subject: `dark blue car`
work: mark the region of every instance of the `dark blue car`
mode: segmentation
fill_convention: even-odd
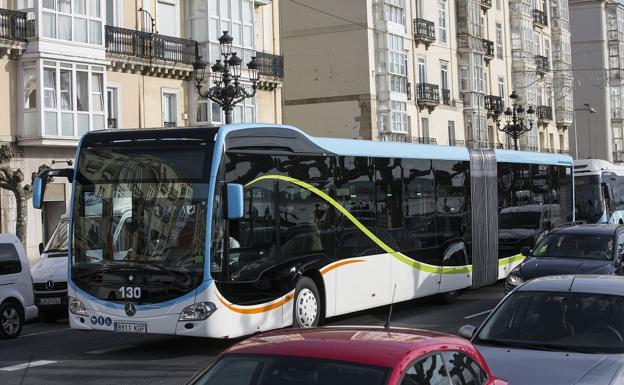
[[[624,225],[607,224],[593,225],[578,225],[554,230],[540,241],[533,250],[523,249],[523,254],[527,256],[524,262],[509,273],[506,282],[505,287],[508,292],[522,283],[531,279],[547,276],[567,274],[590,274],[613,275],[624,275]]]

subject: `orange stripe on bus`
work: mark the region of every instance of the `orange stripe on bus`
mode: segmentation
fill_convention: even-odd
[[[321,270],[320,273],[323,275],[329,272],[330,271],[342,266],[355,263],[362,262],[366,262],[363,260],[346,260],[348,261],[343,261],[327,267]]]
[[[289,293],[282,299],[274,303],[267,305],[258,307],[250,308],[239,308],[227,303],[219,296],[217,297],[223,305],[230,310],[238,313],[245,314],[256,314],[266,312],[277,308],[281,306],[294,299],[294,293]]]

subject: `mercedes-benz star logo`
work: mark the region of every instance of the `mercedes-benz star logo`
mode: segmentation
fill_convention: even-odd
[[[132,275],[131,274],[128,278],[128,279],[131,283],[134,279],[134,276]]]
[[[53,281],[51,280],[50,280],[46,282],[46,288],[49,292],[50,291],[54,290],[54,285],[55,285]]]
[[[131,317],[135,315],[136,313],[136,307],[134,303],[129,302],[129,303],[126,304],[124,308],[127,315]]]

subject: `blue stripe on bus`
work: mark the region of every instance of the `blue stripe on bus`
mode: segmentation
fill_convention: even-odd
[[[560,154],[553,154],[534,152],[529,152],[506,150],[495,150],[497,162],[525,163],[555,165],[568,166],[572,166],[573,161],[572,156]]]

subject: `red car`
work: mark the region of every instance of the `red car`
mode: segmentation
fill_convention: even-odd
[[[508,385],[505,381],[495,378],[479,353],[467,340],[445,334],[420,330],[392,328],[388,329],[369,327],[328,327],[313,329],[294,329],[271,332],[252,337],[235,345],[224,352],[209,366],[194,376],[188,384],[195,385],[400,385]]]

